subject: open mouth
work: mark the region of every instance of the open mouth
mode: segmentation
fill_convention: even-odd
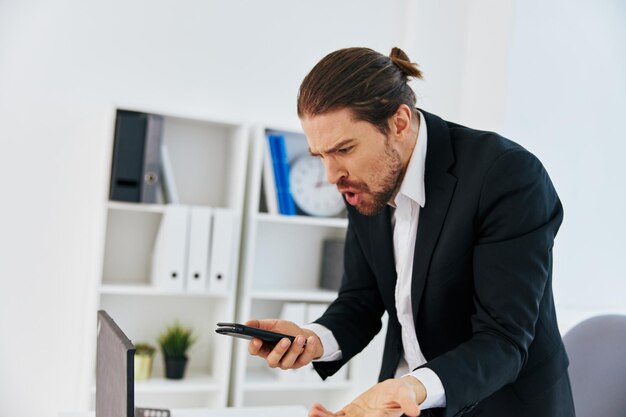
[[[346,200],[350,205],[355,206],[361,201],[361,195],[360,193],[348,192],[344,192],[344,197],[345,195]]]

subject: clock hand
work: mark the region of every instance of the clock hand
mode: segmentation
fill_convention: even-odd
[[[326,182],[324,176],[325,176],[325,172],[324,169],[319,169],[319,173],[318,180],[316,183],[316,188],[319,188],[327,185],[331,185],[331,184]]]

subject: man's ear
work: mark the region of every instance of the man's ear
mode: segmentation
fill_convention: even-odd
[[[411,128],[413,115],[411,109],[405,104],[401,104],[396,111],[392,116],[390,120],[390,133],[399,139],[402,139],[406,137],[410,137]]]

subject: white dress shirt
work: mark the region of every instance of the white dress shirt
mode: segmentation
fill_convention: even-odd
[[[445,407],[446,401],[444,388],[438,376],[430,369],[426,367],[410,371],[426,363],[418,342],[412,310],[411,287],[415,244],[420,208],[425,205],[425,194],[424,177],[427,142],[427,127],[423,116],[419,111],[420,123],[417,141],[402,183],[392,205],[395,209],[392,217],[393,241],[397,281],[395,291],[395,301],[398,319],[401,325],[402,342],[404,354],[394,377],[412,375],[421,381],[426,388],[427,396],[419,408],[424,409],[438,407]],[[341,351],[335,338],[330,330],[319,324],[313,323],[303,326],[317,333],[324,348],[324,356],[316,361],[332,361],[341,359]]]

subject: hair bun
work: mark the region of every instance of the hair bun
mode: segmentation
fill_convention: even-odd
[[[408,77],[415,77],[421,79],[423,78],[422,73],[419,69],[417,64],[411,62],[408,56],[404,51],[397,47],[393,47],[389,56],[393,64],[397,66],[404,75]]]

